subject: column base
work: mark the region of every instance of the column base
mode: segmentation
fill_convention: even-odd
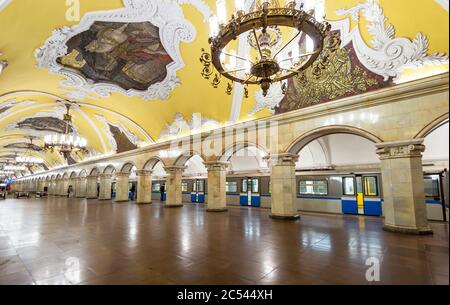
[[[296,214],[297,215],[282,215],[270,214],[269,217],[273,219],[282,220],[296,220],[300,219],[300,215]]]
[[[389,225],[385,224],[384,226],[383,224],[383,230],[390,232],[400,233],[414,235],[429,235],[433,234],[433,231],[429,228],[416,228],[402,227]]]
[[[112,202],[118,203],[129,202],[129,200],[127,199],[125,200],[115,200]]]
[[[143,205],[152,204],[151,200],[150,202],[136,202],[136,204],[141,205]]]
[[[162,205],[166,208],[176,208],[183,207],[183,204],[175,204],[177,205],[173,204],[164,204]]]
[[[228,208],[207,208],[206,211],[209,212],[227,212],[228,210]]]
[[[86,199],[91,200],[96,199],[100,199],[97,197],[86,197]]]
[[[108,201],[109,199],[109,201],[113,199],[111,198],[98,198],[98,200],[103,201]]]

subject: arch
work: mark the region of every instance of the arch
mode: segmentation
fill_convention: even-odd
[[[415,139],[417,139],[424,138],[435,130],[449,121],[449,113],[447,113],[445,114],[440,116],[425,126],[414,138]]]
[[[59,180],[64,176],[62,174],[58,174],[56,177],[57,180]]]
[[[100,174],[100,170],[96,167],[94,167],[89,173],[90,176],[98,176]]]
[[[77,177],[77,173],[74,171],[72,171],[70,175],[70,178],[74,178]]]
[[[51,177],[51,181],[52,179],[53,181],[57,179],[59,177],[56,175],[52,175]]]
[[[45,181],[51,181],[51,176],[46,176],[45,179]]]
[[[245,148],[254,147],[262,151],[266,154],[268,154],[267,150],[263,147],[254,143],[250,142],[237,142],[228,147],[223,150],[221,156],[219,157],[219,161],[229,161],[234,154],[239,151]]]
[[[132,170],[135,166],[132,162],[129,162],[125,163],[122,167],[120,171],[122,173],[126,173],[130,174]]]
[[[62,177],[62,179],[65,179],[69,178],[69,174],[66,172],[65,172]]]
[[[162,159],[161,159],[157,157],[152,157],[145,163],[144,168],[144,170],[153,170],[157,163],[161,162],[165,167],[165,164]]]
[[[179,166],[183,166],[195,155],[197,155],[198,156],[204,160],[206,160],[205,158],[201,153],[191,149],[192,150],[183,151],[179,157],[176,160],[174,164],[174,165]]]
[[[311,142],[321,137],[333,134],[350,134],[363,137],[375,143],[379,143],[383,142],[383,140],[369,132],[359,128],[350,126],[342,125],[336,125],[330,126],[322,127],[315,129],[304,134],[299,137],[290,144],[286,151],[288,153],[297,154],[307,145]]]
[[[425,150],[422,155],[422,161],[432,164],[436,166],[448,167],[448,163],[449,157],[449,120],[443,122],[436,127],[430,130],[433,130],[423,137],[423,143],[425,147]],[[440,163],[441,165],[436,165]],[[442,161],[445,163],[441,163]]]
[[[111,165],[106,166],[104,170],[103,169],[103,174],[113,174],[116,170],[114,166],[110,164]]]
[[[87,175],[87,173],[85,169],[82,169],[78,175],[78,177],[86,177]]]

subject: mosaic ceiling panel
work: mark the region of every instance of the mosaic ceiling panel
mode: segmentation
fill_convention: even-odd
[[[79,71],[86,77],[96,82],[110,82],[118,85],[124,89],[146,90],[153,84],[160,82],[166,78],[167,73],[166,66],[173,61],[162,45],[159,35],[159,28],[148,22],[129,23],[109,22],[95,22],[90,29],[75,36],[67,42],[68,51],[66,55],[58,59],[59,63]]]

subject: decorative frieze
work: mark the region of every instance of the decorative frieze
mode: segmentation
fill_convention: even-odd
[[[388,142],[376,144],[376,148],[377,148],[376,152],[379,156],[381,160],[399,158],[421,158],[422,154],[425,150],[425,146],[422,144],[425,139],[415,139],[413,140],[400,141],[392,142]]]

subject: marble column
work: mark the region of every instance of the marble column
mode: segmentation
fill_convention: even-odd
[[[77,177],[76,181],[75,196],[78,198],[82,198],[86,197],[86,177]]]
[[[384,200],[383,209],[385,219],[384,230],[413,234],[431,234],[432,230],[428,227],[427,213],[425,201],[423,169],[422,164],[422,154],[426,148],[423,144],[423,139],[415,139],[411,140],[381,143],[376,144],[377,152],[381,161],[381,168]]]
[[[139,204],[148,204],[152,203],[151,197],[152,175],[152,171],[150,170],[138,170],[136,171],[137,179],[137,198],[136,202]]]
[[[111,200],[111,193],[112,175],[110,174],[101,174],[99,175],[100,181],[100,189],[99,200]]]
[[[69,183],[69,179],[67,178],[63,179],[62,180],[61,187],[61,191],[60,195],[63,196],[67,196],[68,192]]]
[[[55,190],[55,194],[56,196],[60,196],[61,194],[62,183],[61,179],[57,180],[56,181]]]
[[[182,207],[182,190],[181,186],[182,180],[182,174],[186,167],[184,166],[168,166],[164,168],[168,176],[166,182],[166,202],[165,207]]]
[[[208,172],[208,182],[207,186],[208,191],[207,208],[207,212],[220,212],[227,211],[226,194],[226,180],[227,168],[230,162],[216,161],[210,162],[204,162]]]
[[[298,159],[298,155],[287,153],[281,154],[273,154],[269,157],[271,166],[271,213],[270,217],[276,219],[282,219],[295,220],[300,218],[297,210],[296,201],[297,188],[296,183],[295,168],[295,164]]]
[[[116,173],[116,196],[114,201],[117,202],[124,202],[129,201],[129,184],[128,186],[129,180],[129,173],[125,173],[119,172],[120,173]]]
[[[56,196],[57,194],[57,182],[56,180],[52,180],[51,183],[51,194],[52,196]]]
[[[97,189],[98,176],[90,176],[86,177],[86,198],[89,199],[96,199],[98,198]]]

